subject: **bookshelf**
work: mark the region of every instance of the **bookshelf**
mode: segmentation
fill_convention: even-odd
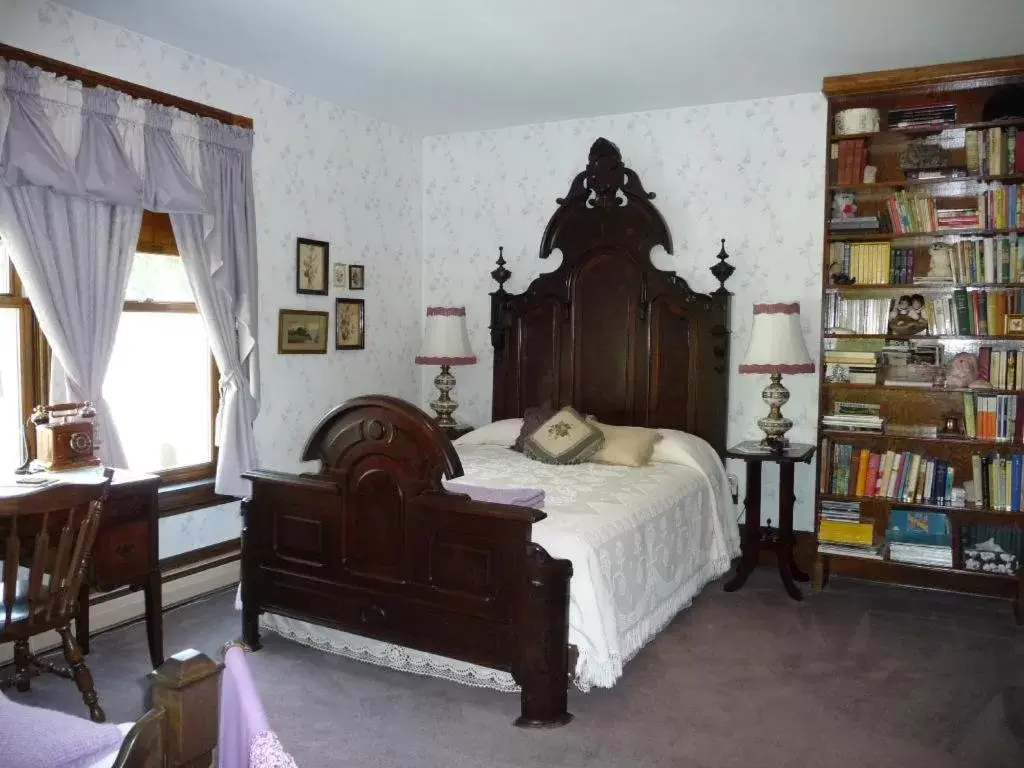
[[[837,574],[909,586],[959,591],[1013,600],[1018,621],[1024,623],[1024,106],[1008,87],[1024,85],[1024,56],[825,78],[822,90],[828,101],[828,156],[825,187],[819,449],[815,526],[818,550],[814,578],[818,590]]]

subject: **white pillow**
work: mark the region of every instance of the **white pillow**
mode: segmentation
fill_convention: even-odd
[[[695,435],[678,430],[662,428],[657,430],[662,437],[655,445],[651,461],[689,466],[699,470],[710,477],[715,477],[724,473],[722,460],[708,442]]]
[[[501,445],[505,447],[511,446],[517,438],[522,428],[523,418],[515,418],[497,421],[475,429],[459,438],[452,443],[457,446],[472,445]]]

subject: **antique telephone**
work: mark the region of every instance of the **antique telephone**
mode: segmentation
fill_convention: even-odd
[[[36,459],[34,465],[46,471],[60,471],[100,465],[100,460],[95,457],[94,424],[92,420],[97,414],[92,402],[79,403],[66,403],[35,407],[29,421],[35,426],[36,440]]]

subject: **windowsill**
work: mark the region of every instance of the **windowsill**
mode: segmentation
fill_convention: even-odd
[[[214,490],[214,478],[204,478],[200,479],[163,485],[158,492],[158,505],[160,518],[168,517],[203,508],[236,501],[235,497],[217,494]]]

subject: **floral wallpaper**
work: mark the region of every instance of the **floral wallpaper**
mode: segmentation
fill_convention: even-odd
[[[413,361],[420,331],[420,189],[421,140],[403,130],[287,89],[56,4],[35,0],[2,0],[0,12],[0,42],[254,118],[255,127],[254,170],[258,239],[262,408],[255,426],[260,465],[285,471],[301,468],[298,458],[308,433],[323,413],[356,393],[383,392],[417,400],[419,383]],[[329,311],[333,322],[335,297],[344,295],[366,299],[366,350],[335,351],[332,330],[327,355],[277,355],[277,315],[281,307]],[[329,241],[331,262],[365,264],[365,290],[340,292],[332,288],[328,297],[296,295],[295,254],[297,236]],[[237,516],[230,531],[212,522],[210,514],[189,513],[166,520],[160,531],[174,551],[207,545],[238,534]]]
[[[818,358],[826,104],[817,93],[796,96],[578,120],[427,138],[423,144],[423,304],[466,304],[471,338],[480,363],[455,369],[459,419],[475,425],[489,421],[492,355],[487,330],[492,269],[501,245],[512,276],[507,290],[521,292],[536,275],[557,268],[557,254],[548,263],[537,257],[542,231],[573,176],[585,166],[590,145],[601,135],[615,143],[655,199],[673,234],[674,254],[654,253],[655,265],[675,270],[697,290],[709,291],[718,286],[709,271],[724,237],[736,272],[727,286],[733,291],[729,442],[761,437],[755,419],[768,412],[760,397],[768,376],[739,375],[736,369],[745,353],[754,302],[799,301],[806,341],[813,357]],[[785,377],[792,399],[783,412],[795,421],[791,438],[813,443],[817,408],[817,375]],[[813,529],[813,468],[797,468],[797,527]],[[777,472],[769,464],[764,471],[763,515],[777,524]],[[433,395],[433,368],[421,375],[421,395],[424,406]],[[729,470],[744,484],[743,462],[730,462]]]

